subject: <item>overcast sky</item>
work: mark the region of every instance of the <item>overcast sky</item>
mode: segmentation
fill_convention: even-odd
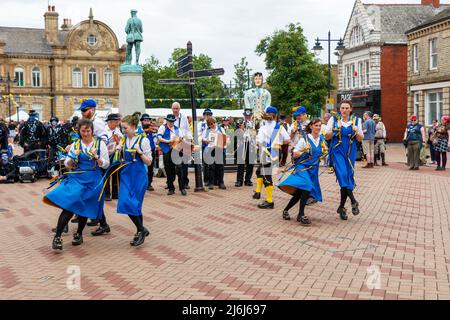
[[[130,15],[129,9],[138,9],[138,17],[143,21],[144,39],[142,46],[141,63],[153,53],[162,63],[166,63],[173,49],[177,47],[185,47],[188,40],[192,41],[194,53],[204,53],[213,58],[214,67],[222,67],[226,70],[222,80],[228,83],[233,78],[234,66],[243,56],[247,56],[251,70],[266,73],[263,57],[259,57],[253,52],[262,38],[272,34],[274,30],[281,29],[291,22],[300,22],[311,47],[316,37],[326,38],[328,30],[331,30],[333,38],[343,37],[355,0],[148,0],[50,0],[50,4],[56,6],[56,10],[59,14],[59,26],[65,18],[70,18],[74,24],[86,19],[89,14],[89,8],[93,8],[94,18],[108,24],[115,32],[121,44],[125,43],[124,27]],[[43,15],[47,9],[47,0],[0,0],[0,25],[40,28],[45,28]],[[420,0],[368,0],[362,2],[375,3],[420,3]],[[323,62],[327,63],[327,53],[323,52],[321,58]],[[334,56],[332,62],[336,62]]]

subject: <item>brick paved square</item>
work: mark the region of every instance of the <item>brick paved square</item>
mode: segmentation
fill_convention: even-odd
[[[196,194],[191,189],[187,198],[178,194],[168,198],[164,189],[165,179],[156,179],[155,192],[147,193],[144,205],[144,220],[152,233],[142,247],[132,248],[129,244],[135,229],[127,217],[115,214],[115,202],[107,203],[105,211],[112,230],[111,235],[95,238],[90,235],[92,228],[86,227],[84,245],[75,248],[70,244],[75,225],[70,224],[70,234],[63,236],[65,247],[60,255],[51,251],[52,229],[60,212],[41,203],[42,191],[49,183],[45,179],[33,184],[0,185],[0,299],[285,299],[450,299],[450,285],[448,268],[450,247],[450,172],[435,172],[433,167],[423,167],[417,172],[408,171],[404,163],[404,148],[399,145],[388,145],[388,159],[390,166],[364,170],[361,163],[357,164],[356,176],[357,186],[355,193],[361,205],[361,215],[342,222],[336,212],[339,188],[333,175],[323,174],[320,178],[325,202],[308,207],[306,211],[313,223],[310,228],[301,227],[295,220],[283,221],[280,213],[290,197],[278,191],[274,192],[276,210],[258,210],[250,187],[234,188],[234,173],[226,174],[227,191],[217,190]],[[66,285],[75,266],[81,273],[81,289],[70,290]],[[380,271],[379,278],[373,278],[375,269]]]

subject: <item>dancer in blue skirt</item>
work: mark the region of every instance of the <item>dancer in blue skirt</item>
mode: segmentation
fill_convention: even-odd
[[[117,213],[128,215],[137,228],[137,232],[130,244],[133,246],[138,246],[143,244],[146,236],[150,234],[143,224],[142,207],[148,184],[148,180],[146,166],[151,165],[152,159],[152,152],[149,140],[145,138],[145,134],[136,134],[136,128],[140,121],[140,113],[136,113],[125,117],[122,121],[122,128],[124,135],[123,142],[117,147],[122,153],[122,159],[125,165],[120,172],[120,177],[119,198],[117,208]]]
[[[102,169],[106,169],[110,163],[106,144],[101,140],[93,136],[94,129],[92,120],[82,119],[78,121],[78,132],[81,138],[74,142],[71,147],[64,165],[72,170],[64,175],[59,186],[45,195],[43,201],[48,204],[63,209],[58,220],[55,236],[51,247],[55,250],[63,250],[63,243],[61,237],[62,232],[74,214],[78,214],[78,229],[73,238],[72,244],[76,246],[83,243],[83,238],[82,233],[88,218],[93,219],[100,219],[102,215],[103,209],[104,199],[100,197],[102,181]]]
[[[320,134],[322,123],[320,119],[315,119],[306,126],[306,135],[300,138],[293,151],[294,164],[291,168],[291,173],[288,178],[278,185],[279,189],[293,196],[283,212],[282,217],[286,220],[290,220],[289,210],[300,201],[300,206],[299,213],[296,220],[303,225],[309,225],[311,222],[304,212],[308,199],[311,198],[319,202],[323,201],[319,181],[319,165],[321,157],[326,154],[327,150],[324,138]]]
[[[340,105],[340,114],[331,118],[328,122],[326,129],[326,139],[331,141],[329,150],[330,160],[332,164],[338,181],[341,188],[341,200],[337,212],[342,220],[348,220],[347,212],[345,205],[347,198],[351,199],[352,212],[354,216],[360,214],[359,204],[356,200],[353,193],[355,185],[354,173],[357,149],[356,141],[363,141],[363,135],[361,119],[352,114],[352,101],[343,101]]]

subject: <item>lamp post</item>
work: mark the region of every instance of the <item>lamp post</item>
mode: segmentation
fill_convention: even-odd
[[[329,30],[328,35],[328,39],[321,39],[317,38],[316,41],[315,45],[312,50],[314,51],[316,56],[319,56],[323,49],[321,45],[320,41],[324,41],[328,42],[328,98],[332,97],[331,96],[331,42],[338,42],[337,46],[335,49],[338,56],[341,57],[344,53],[345,48],[344,43],[342,37],[338,40],[334,39],[331,39],[331,33]]]
[[[15,79],[11,79],[10,74],[9,72],[8,72],[6,77],[0,77],[0,83],[6,83],[7,88],[8,102],[8,110],[10,121],[11,119],[11,86],[10,88],[11,83],[17,83],[17,80]]]

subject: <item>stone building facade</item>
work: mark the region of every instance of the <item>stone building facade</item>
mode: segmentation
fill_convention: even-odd
[[[441,5],[439,0],[424,0],[419,4],[365,4],[360,0],[356,0],[344,37],[344,44],[346,48],[343,55],[339,60],[339,82],[338,103],[343,100],[352,100],[356,114],[361,115],[365,110],[381,114],[387,130],[390,141],[399,141],[403,139],[404,126],[407,120],[407,44],[406,31],[432,18],[449,5]]]
[[[10,95],[7,94],[7,86],[4,82],[0,84],[0,116],[5,118],[19,110],[28,111],[32,109],[37,111],[40,115],[41,120],[47,120],[54,115],[63,120],[69,119],[84,98],[92,98],[97,100],[99,109],[107,109],[117,107],[119,92],[119,67],[125,59],[125,51],[124,46],[120,47],[116,35],[108,25],[93,18],[92,9],[87,20],[82,21],[73,27],[70,19],[64,19],[64,23],[59,29],[58,14],[53,7],[49,6],[47,11],[44,15],[45,29],[35,29],[16,27],[0,27],[0,75],[4,80],[8,75],[17,82],[10,85]]]
[[[441,116],[450,114],[450,9],[446,9],[438,15],[413,29],[407,31],[408,43],[408,115],[416,114],[420,123],[430,126],[434,118],[440,120]]]

